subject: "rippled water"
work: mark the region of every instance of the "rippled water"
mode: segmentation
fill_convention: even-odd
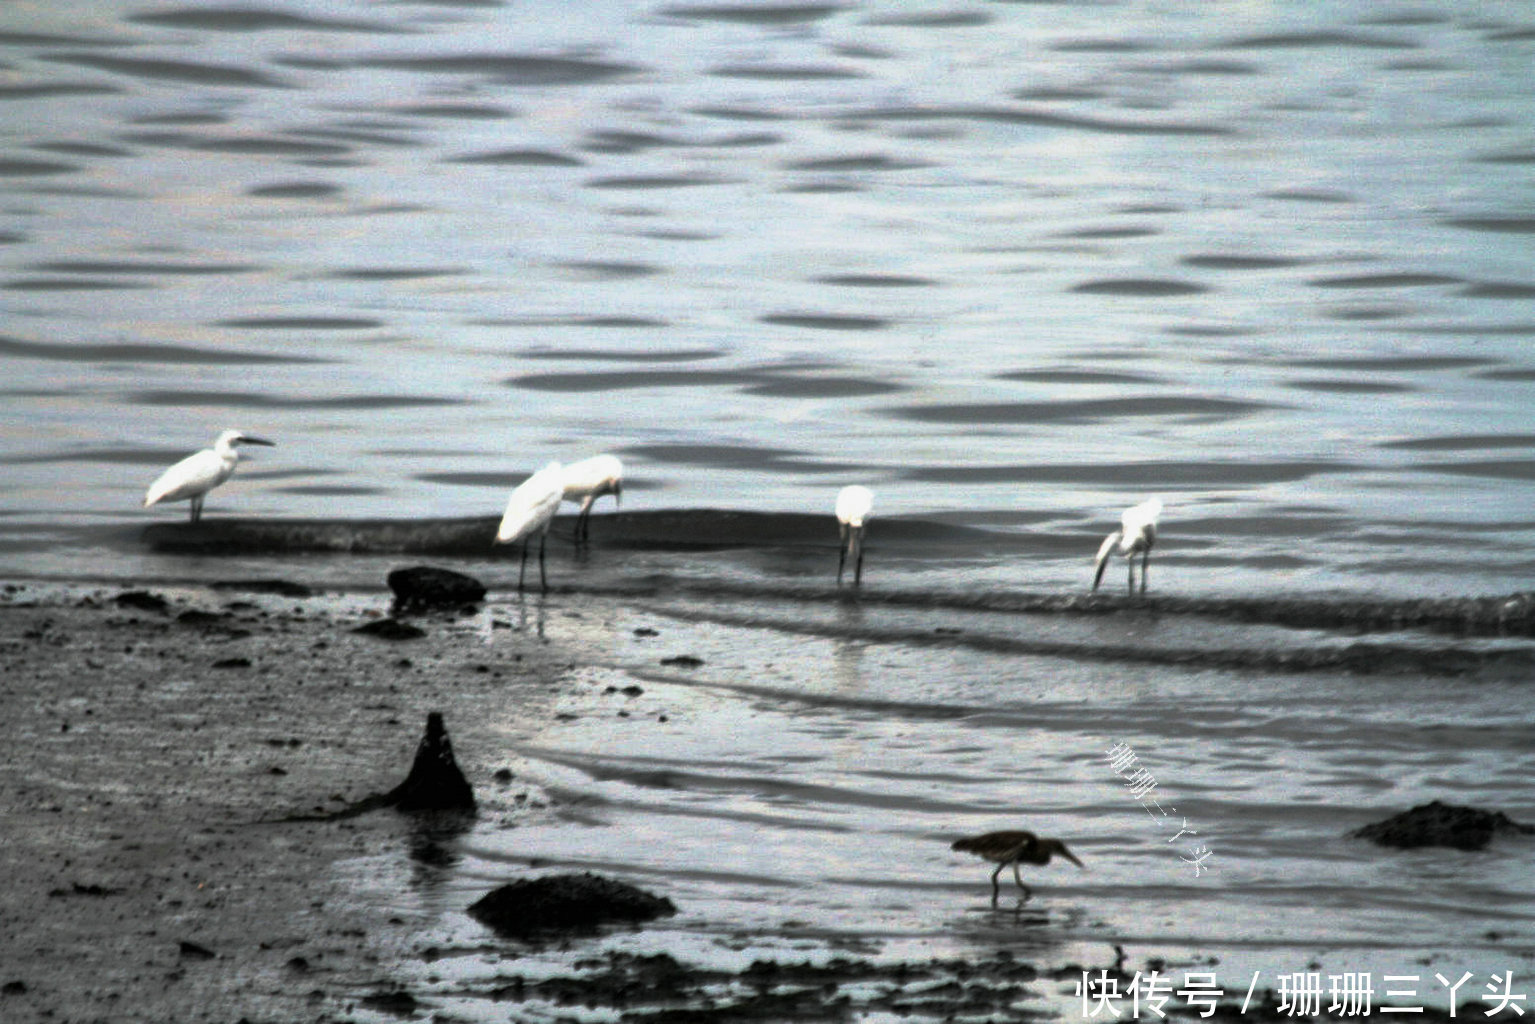
[[[181,510],[136,508],[156,469],[232,423],[279,441],[213,499],[212,513],[348,517],[493,514],[512,483],[546,461],[614,449],[627,459],[633,505],[820,510],[852,479],[876,487],[880,515],[933,514],[1054,542],[1004,575],[1030,583],[1067,581],[1124,504],[1148,491],[1167,499],[1168,586],[1249,588],[1272,578],[1301,587],[1504,590],[1530,577],[1534,373],[1531,16],[1522,4],[1261,6],[1090,4],[507,5],[313,3],[248,7],[100,2],[8,7],[3,20],[4,197],[4,542],[14,561],[45,572],[100,571],[103,526],[174,519]]]
[[[1167,502],[1153,588],[1169,595],[1503,593],[1526,588],[1535,564],[1535,311],[1534,15],[1525,3],[1254,5],[1111,3],[275,3],[252,6],[98,1],[0,10],[0,282],[8,315],[0,332],[0,564],[10,576],[173,578],[230,575],[232,562],[148,551],[138,532],[186,513],[137,505],[157,469],[233,424],[276,440],[209,501],[209,518],[492,517],[512,484],[548,460],[617,451],[627,464],[626,507],[826,512],[844,482],[876,489],[869,586],[924,594],[1085,589],[1093,550],[1125,506],[1152,492]],[[715,626],[742,671],[653,687],[695,711],[687,745],[613,750],[607,737],[565,729],[546,764],[611,799],[624,826],[686,836],[678,804],[701,804],[726,877],[695,882],[705,907],[763,887],[888,922],[914,914],[938,931],[954,926],[944,829],[1009,824],[1020,806],[1085,847],[1093,872],[1054,878],[1083,920],[1170,937],[1252,940],[1283,905],[1321,904],[1272,926],[1287,941],[1311,925],[1340,945],[1382,941],[1422,914],[1460,950],[1479,946],[1465,907],[1530,916],[1509,875],[1454,882],[1443,858],[1408,858],[1380,903],[1358,894],[1381,880],[1378,856],[1315,850],[1355,817],[1344,809],[1455,794],[1533,815],[1517,780],[1532,764],[1505,723],[1531,718],[1521,677],[1453,687],[1432,676],[1294,676],[917,645],[889,633],[808,639],[765,598]],[[814,551],[767,546],[719,560],[657,551],[555,566],[560,585],[600,589],[633,572],[781,585],[826,573],[832,537]],[[1136,816],[1101,757],[1115,739],[1142,748],[1228,865],[1213,881],[1185,879]],[[824,839],[845,863],[763,872],[742,863],[765,822],[771,835]],[[377,586],[379,562],[331,557],[292,569],[337,586]],[[931,547],[880,539],[880,520],[975,528]],[[658,790],[633,780],[683,764],[736,781]],[[874,887],[854,883],[869,834],[893,845]],[[710,744],[743,721],[753,725],[727,766]],[[917,601],[915,630],[950,628],[940,602]],[[1104,620],[1105,644],[1153,626]],[[667,605],[656,612],[701,631],[697,610]],[[754,690],[769,651],[784,679]],[[1286,645],[1262,635],[1220,639],[1221,646]],[[552,848],[568,841],[553,831],[517,837]]]

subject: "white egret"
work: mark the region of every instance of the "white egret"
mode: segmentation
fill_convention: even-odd
[[[1012,865],[1015,881],[1023,893],[1023,899],[1027,900],[1031,894],[1029,886],[1022,882],[1019,872],[1019,863],[1028,863],[1041,866],[1048,865],[1054,855],[1058,854],[1080,867],[1084,867],[1061,840],[1042,838],[1027,830],[1007,830],[987,833],[954,841],[950,849],[971,853],[998,865],[991,877],[994,905],[999,895],[998,875],[1008,864]]]
[[[1159,498],[1152,498],[1126,510],[1122,515],[1122,528],[1108,535],[1101,545],[1096,558],[1096,568],[1093,590],[1097,589],[1104,574],[1109,557],[1116,551],[1127,559],[1129,566],[1129,590],[1133,594],[1135,590],[1134,558],[1139,553],[1142,557],[1141,592],[1146,592],[1149,555],[1157,537],[1157,523],[1163,507]]]
[[[223,431],[216,439],[212,447],[194,453],[165,470],[147,490],[143,503],[146,508],[160,502],[190,499],[190,522],[199,523],[206,494],[226,481],[235,470],[239,457],[236,447],[241,444],[275,446],[273,442],[232,429]]]
[[[563,472],[560,462],[554,461],[529,477],[514,489],[510,496],[495,538],[496,544],[523,542],[518,589],[522,591],[529,544],[534,532],[540,535],[539,567],[542,590],[548,591],[545,567],[545,549],[548,531],[563,496]]]
[[[621,504],[622,484],[622,464],[618,458],[610,454],[601,454],[564,466],[563,501],[579,502],[580,506],[574,536],[577,544],[589,536],[589,516],[594,502],[603,495],[612,494],[617,504]]]
[[[855,566],[854,586],[861,585],[861,568],[863,557],[863,536],[865,528],[865,519],[871,514],[874,493],[866,487],[859,485],[850,485],[840,490],[835,507],[835,514],[838,521],[840,538],[838,580],[841,585],[846,562],[852,560]]]

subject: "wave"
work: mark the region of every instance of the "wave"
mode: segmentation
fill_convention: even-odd
[[[1368,595],[1299,596],[1280,594],[1253,596],[1122,595],[1110,593],[1037,593],[1002,590],[947,591],[869,588],[855,593],[862,605],[1045,616],[1099,616],[1128,612],[1155,617],[1200,618],[1238,624],[1335,631],[1353,635],[1412,632],[1464,638],[1535,638],[1535,591],[1503,595],[1426,598],[1386,598]],[[154,524],[143,530],[142,541],[156,552],[203,554],[287,554],[311,552],[514,558],[518,549],[493,545],[498,517],[415,520],[226,519]],[[708,509],[680,509],[621,513],[592,517],[591,534],[598,547],[647,551],[693,551],[807,547],[831,549],[837,542],[837,526],[831,515]],[[582,586],[583,591],[621,596],[690,595],[801,601],[851,598],[851,592],[824,585],[766,580],[749,582],[649,575],[622,582]],[[1019,546],[1017,536],[981,528],[913,518],[886,518],[877,523],[880,547],[910,555],[971,550],[994,553]],[[1372,658],[1392,659],[1391,651],[1360,648],[1354,653],[1266,652],[1259,661],[1275,665],[1363,667]],[[572,537],[575,515],[558,516],[551,531],[565,541]],[[1167,660],[1182,660],[1188,653],[1168,652]],[[1254,661],[1241,655],[1234,665]]]

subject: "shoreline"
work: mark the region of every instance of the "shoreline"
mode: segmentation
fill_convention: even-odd
[[[493,611],[422,618],[426,635],[404,643],[353,631],[384,616],[385,597],[360,614],[350,599],[241,593],[189,584],[162,608],[155,591],[97,586],[32,588],[12,583],[0,593],[0,645],[11,668],[3,685],[7,743],[17,755],[0,772],[7,837],[0,866],[10,879],[0,916],[0,1010],[7,1021],[174,1022],[400,1020],[435,1010],[434,1020],[479,1019],[472,1007],[496,1006],[500,1021],[574,1004],[704,1020],[725,991],[731,1020],[844,1019],[850,1008],[940,1019],[961,1012],[1032,1018],[1049,977],[1005,950],[969,958],[894,963],[853,950],[821,963],[798,957],[757,960],[739,974],[685,961],[687,953],[635,955],[573,938],[523,944],[496,940],[420,948],[428,922],[405,890],[394,907],[360,898],[339,869],[345,862],[397,861],[403,878],[432,834],[432,822],[388,809],[331,818],[359,800],[392,788],[407,773],[428,710],[444,713],[456,755],[479,800],[479,822],[506,828],[549,800],[510,774],[516,756],[498,759],[481,710],[526,698],[533,714],[556,714],[546,697],[576,665],[556,646],[528,633],[488,649],[482,632],[514,629]],[[495,980],[460,978],[413,992],[426,964],[496,950]],[[525,976],[528,955],[553,948],[569,969]]]
[[[510,828],[559,802],[523,778],[504,731],[507,717],[533,726],[581,711],[601,686],[581,677],[592,663],[546,637],[505,604],[414,619],[425,635],[404,642],[355,631],[387,617],[388,594],[286,594],[268,579],[246,591],[196,582],[145,590],[108,585],[11,584],[0,588],[0,644],[9,670],[4,680],[6,762],[0,798],[7,840],[0,848],[0,868],[11,878],[0,911],[0,1014],[6,1021],[380,1021],[427,1017],[443,1021],[549,1019],[564,1005],[607,1009],[635,1019],[716,1020],[700,1008],[712,1006],[736,1020],[839,1019],[868,1012],[941,1019],[957,1013],[1021,1020],[1059,1010],[1080,970],[1114,969],[1109,944],[1096,964],[1032,962],[986,944],[959,958],[894,961],[867,935],[825,961],[742,934],[757,960],[738,972],[688,960],[682,948],[641,955],[577,941],[554,944],[557,970],[535,969],[530,947],[475,935],[443,937],[407,879],[432,864],[425,847],[453,862],[452,845],[425,822],[387,808],[344,818],[328,817],[406,777],[428,712],[443,713],[457,758],[479,801],[479,827]],[[399,883],[399,896],[360,893],[349,873],[370,862]],[[549,613],[578,620],[591,612],[555,603]],[[1277,1020],[1288,1016],[1264,1004],[1245,1016]],[[601,631],[628,606],[622,600],[602,613]],[[464,956],[480,966],[466,974],[448,965]]]

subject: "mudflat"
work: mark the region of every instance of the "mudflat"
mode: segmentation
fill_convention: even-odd
[[[340,860],[404,850],[412,822],[391,808],[344,818],[327,817],[370,794],[385,792],[405,778],[428,711],[442,711],[466,773],[483,793],[497,767],[494,744],[477,734],[478,708],[514,704],[519,689],[551,686],[564,666],[538,641],[497,645],[493,664],[475,621],[438,616],[409,644],[352,631],[384,614],[386,598],[374,610],[341,600],[201,588],[139,590],[8,586],[0,597],[0,733],[7,754],[0,764],[0,1017],[7,1021],[331,1021],[395,998],[385,953],[410,933],[407,920],[348,900],[331,869]],[[513,791],[502,786],[503,809],[492,792],[485,814],[514,814]]]
[[[842,1020],[851,1012],[889,1012],[913,1019],[946,1019],[957,1013],[1034,1017],[1021,1007],[1052,981],[1009,953],[907,964],[841,955],[824,964],[760,958],[741,973],[722,972],[672,956],[600,952],[577,937],[553,940],[569,962],[552,977],[524,978],[517,943],[490,936],[470,953],[503,958],[506,968],[492,982],[412,992],[422,966],[450,953],[424,942],[412,914],[359,899],[337,867],[345,861],[403,862],[420,853],[424,820],[372,801],[405,778],[430,711],[444,715],[460,767],[475,786],[480,819],[506,828],[546,798],[508,772],[515,757],[487,723],[518,714],[553,715],[548,697],[579,667],[558,645],[483,608],[397,622],[387,616],[387,597],[285,596],[282,588],[10,586],[0,588],[4,764],[0,769],[0,872],[0,1018],[8,1022],[310,1022],[461,1018],[441,1001],[490,1008],[496,1019],[542,1018],[560,1005],[607,1009],[637,1019]]]

